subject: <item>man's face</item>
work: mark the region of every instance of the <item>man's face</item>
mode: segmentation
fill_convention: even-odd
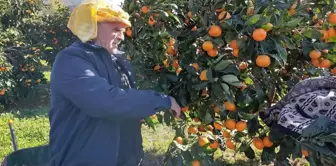
[[[124,36],[125,28],[122,24],[118,23],[98,23],[98,26],[97,41],[100,45],[107,49],[111,54],[115,54],[121,41],[124,40]]]

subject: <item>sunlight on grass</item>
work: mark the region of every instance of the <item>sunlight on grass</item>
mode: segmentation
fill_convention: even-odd
[[[48,119],[46,113],[47,109],[34,109],[30,110],[24,110],[20,112],[4,113],[0,115],[0,161],[2,161],[4,157],[8,155],[9,153],[13,152],[13,146],[10,133],[8,124],[8,120],[11,119],[14,121],[13,126],[17,142],[18,148],[19,149],[37,146],[47,144],[48,141],[49,125]]]
[[[50,71],[45,71],[47,72],[43,72],[44,75],[48,82],[50,82]]]

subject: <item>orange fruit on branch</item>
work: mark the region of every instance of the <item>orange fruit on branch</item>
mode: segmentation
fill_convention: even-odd
[[[176,137],[175,140],[178,144],[183,144],[183,138],[181,137]]]
[[[152,17],[154,16],[150,16],[148,22],[149,25],[153,26],[156,22],[154,18]]]
[[[213,37],[217,37],[221,36],[222,32],[222,29],[217,25],[213,25],[209,28],[208,32],[209,36]]]
[[[240,132],[244,131],[247,127],[247,123],[243,121],[240,121],[236,123],[236,127],[237,131],[241,131]]]
[[[148,6],[147,6],[143,6],[141,9],[142,13],[146,14],[147,12],[148,14],[149,8]]]
[[[215,129],[220,130],[223,128],[222,124],[219,122],[214,122],[214,125]]]
[[[167,50],[168,54],[171,55],[175,55],[176,53],[176,52],[173,46],[169,46]]]
[[[194,68],[197,72],[199,68],[199,65],[196,63],[194,63],[193,62],[192,67],[194,67]]]
[[[309,57],[312,59],[317,59],[321,57],[321,52],[318,50],[312,50],[311,52],[310,50]]]
[[[217,50],[213,48],[214,49],[212,49],[208,51],[207,52],[208,56],[212,57],[216,57],[218,55],[218,51]]]
[[[272,143],[269,137],[269,136],[266,136],[265,138],[264,136],[263,143],[265,147],[269,147],[273,146],[273,141]]]
[[[239,55],[239,49],[234,49],[233,52],[233,56],[238,57]]]
[[[236,105],[235,104],[230,102],[231,101],[225,101],[224,104],[225,108],[230,111],[235,111],[236,109]]]
[[[193,15],[191,11],[190,10],[187,14],[188,17],[191,18],[192,18]]]
[[[200,146],[202,147],[207,144],[209,143],[209,142],[208,138],[204,136],[200,136],[199,141],[198,141]]]
[[[174,38],[170,38],[168,45],[169,46],[174,46],[175,42],[175,39]]]
[[[156,65],[154,68],[155,71],[158,71],[160,69],[160,65]]]
[[[260,138],[254,138],[253,140],[253,144],[256,148],[260,150],[264,148],[263,140]]]
[[[225,123],[225,127],[230,130],[234,130],[236,127],[236,121],[232,119],[226,119],[224,123]]]
[[[230,138],[230,133],[225,130],[222,132],[223,137],[226,138]]]
[[[301,151],[303,156],[306,157],[310,156],[309,155],[309,154],[308,150],[303,149],[302,151]]]
[[[210,41],[206,41],[202,44],[202,48],[206,51],[209,51],[213,49],[214,47],[212,42]]]
[[[266,39],[267,35],[267,31],[261,28],[257,28],[259,29],[255,29],[252,34],[252,38],[256,41],[262,41]]]
[[[194,126],[190,126],[188,129],[188,133],[191,134],[197,134],[198,131],[196,127]]]
[[[219,146],[218,140],[217,142],[216,140],[214,141],[209,145],[211,149],[217,149]]]
[[[291,15],[291,16],[295,14],[296,12],[297,11],[293,8],[292,8],[288,10],[289,15]]]
[[[224,20],[231,18],[231,16],[229,12],[223,11],[218,15],[218,19],[220,20],[224,19]],[[224,18],[224,17],[225,17],[226,18]]]
[[[318,67],[320,66],[320,62],[319,59],[311,59],[311,62],[313,66]]]
[[[327,30],[328,34],[328,37],[332,37],[336,36],[336,32],[334,28],[332,26],[331,28]]]
[[[241,62],[239,66],[239,67],[241,70],[245,70],[248,66],[249,65],[245,62]]]
[[[232,40],[229,45],[231,47],[229,48],[235,49],[239,49],[238,42],[237,44],[237,40]]]
[[[327,39],[328,37],[328,32],[325,30],[324,30],[319,31],[323,34],[322,35],[321,39]]]
[[[261,55],[257,56],[256,60],[256,64],[257,66],[265,68],[265,67],[269,67],[271,63],[271,60],[269,56],[267,55]]]
[[[201,166],[200,161],[196,160],[193,160],[192,162],[192,166]]]
[[[220,111],[220,110],[219,106],[215,106],[214,108],[214,112],[217,113],[221,112]]]
[[[329,71],[333,74],[331,75],[334,75],[335,77],[336,73],[336,67],[335,67]]]
[[[324,68],[330,68],[331,67],[331,63],[329,59],[325,59],[321,61],[319,65],[319,67]]]
[[[226,147],[233,150],[235,149],[235,144],[229,139],[227,139],[226,142]]]
[[[208,80],[207,75],[208,70],[207,72],[207,70],[203,70],[200,75],[200,80],[204,81]]]
[[[187,112],[189,109],[189,107],[187,106],[182,108],[181,109],[182,112]]]
[[[336,23],[336,13],[331,13],[329,14],[328,15],[328,20],[329,24],[335,25]]]

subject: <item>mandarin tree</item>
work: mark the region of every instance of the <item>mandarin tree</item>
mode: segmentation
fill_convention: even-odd
[[[27,96],[29,92],[37,89],[38,85],[46,83],[44,76],[41,71],[42,65],[40,61],[40,55],[43,50],[35,45],[38,42],[43,41],[43,38],[39,36],[40,32],[39,31],[43,23],[40,19],[40,12],[43,5],[41,1],[31,0],[24,0],[10,1],[0,0],[0,6],[1,10],[0,15],[0,26],[1,30],[0,35],[0,105],[7,105],[17,101],[17,100]]]
[[[324,165],[335,162],[335,151],[325,150],[326,144],[315,145],[314,141],[322,139],[313,137],[305,137],[295,138],[265,125],[259,117],[259,113],[278,101],[297,83],[301,80],[310,77],[324,75],[335,74],[336,51],[335,18],[335,1],[324,0],[316,1],[283,0],[271,1],[262,0],[248,1],[204,0],[174,1],[151,1],[127,0],[124,8],[130,13],[133,26],[127,30],[124,48],[128,57],[134,65],[140,88],[152,88],[175,97],[183,109],[184,118],[175,118],[168,112],[146,119],[147,123],[153,127],[153,120],[172,126],[176,131],[174,140],[167,151],[166,165],[213,165],[216,153],[230,149],[244,154],[251,159],[257,159],[256,155],[261,152],[261,164],[268,164],[272,162],[279,164],[289,164],[288,157],[294,158],[306,156],[311,164]],[[324,141],[329,142],[335,137],[330,136]]]

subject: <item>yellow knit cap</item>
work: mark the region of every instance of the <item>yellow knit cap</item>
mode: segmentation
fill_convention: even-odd
[[[97,38],[97,22],[116,22],[120,23],[126,27],[132,26],[129,20],[129,14],[124,11],[121,7],[111,2],[111,0],[84,0],[81,4],[74,9],[70,17],[67,25],[74,35],[76,35],[82,42],[86,42],[93,39]]]

